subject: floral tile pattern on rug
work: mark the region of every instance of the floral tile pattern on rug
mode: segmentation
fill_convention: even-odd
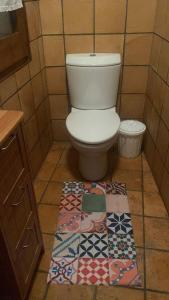
[[[53,283],[62,284],[76,284],[77,282],[77,275],[78,265],[78,261],[75,257],[74,259],[70,258],[58,258],[58,257],[54,259],[52,258],[49,272],[47,281],[49,284],[52,280]]]
[[[80,258],[79,261],[78,272],[77,283],[83,285],[83,284],[92,285],[108,285],[109,283],[109,270],[108,259],[102,258],[97,258],[92,259],[88,258]]]
[[[64,194],[83,194],[84,192],[84,186],[83,182],[64,182],[63,193]]]
[[[133,234],[133,232],[131,220],[131,215],[128,213],[107,213],[107,225],[108,231],[109,233],[122,234]]]
[[[86,285],[106,285],[141,286],[141,278],[138,272],[136,260],[136,249],[133,235],[133,231],[126,188],[126,184],[115,182],[110,183],[100,182],[73,182],[65,182],[59,208],[59,213],[56,232],[54,238],[54,243],[50,267],[47,281],[50,283],[75,285],[73,284]],[[104,210],[99,207],[101,198],[104,198]],[[88,207],[84,201],[86,198],[88,201]]]
[[[120,183],[115,182],[111,183],[107,183],[106,186],[106,194],[110,194],[123,195],[127,195],[126,186],[124,183]]]
[[[71,257],[76,257],[79,255],[78,250],[79,243],[80,239],[80,234],[76,233],[56,233],[55,236],[53,249],[52,256],[53,258],[58,257],[68,257],[73,258]]]
[[[129,207],[128,200],[126,195],[121,195],[107,194],[106,197],[106,202],[107,212],[120,213],[129,213]]]
[[[97,233],[94,234],[90,233],[83,233],[85,234],[81,234],[79,248],[79,257],[94,258],[107,258],[108,256],[108,239],[107,234]]]
[[[129,234],[126,235],[110,234],[109,233],[108,237],[109,257],[116,259],[135,259],[136,257],[136,250],[133,236]]]
[[[100,195],[101,194],[106,194],[106,183],[101,183],[102,182],[98,183],[84,183],[84,191],[85,193],[96,194]]]
[[[102,233],[106,231],[107,230],[106,225],[106,213],[102,212],[98,212],[88,213],[82,212],[81,217],[81,223],[80,232],[95,232]]]
[[[63,195],[62,195],[60,203],[59,211],[62,212],[71,212],[69,213],[75,212],[79,212],[81,211],[82,201],[82,195],[78,194],[65,194]]]
[[[109,259],[109,266],[110,284],[113,285],[121,285],[126,286],[139,285],[140,283],[140,278],[138,274],[137,265],[135,260],[123,259]]]
[[[74,232],[75,233],[80,231],[81,215],[80,213],[59,213],[58,221],[57,232],[60,233]]]

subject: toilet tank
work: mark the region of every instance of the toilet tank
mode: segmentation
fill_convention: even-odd
[[[106,53],[97,53],[95,54],[67,54],[66,59],[66,63],[68,82],[70,97],[71,105],[76,108],[81,109],[105,109],[110,108],[116,106],[118,87],[120,74],[121,60],[120,54]]]

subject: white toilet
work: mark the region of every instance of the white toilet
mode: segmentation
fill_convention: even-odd
[[[120,119],[116,111],[116,105],[118,88],[120,72],[121,62],[120,54],[105,53],[87,54],[68,54],[66,58],[66,64],[71,107],[71,111],[66,120],[66,125],[73,147],[79,151],[79,165],[80,171],[83,177],[88,180],[95,181],[99,180],[106,175],[108,159],[107,154],[108,151],[116,141],[116,139],[120,125]]]

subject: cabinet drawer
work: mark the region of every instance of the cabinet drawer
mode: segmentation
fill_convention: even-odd
[[[0,199],[1,199],[5,200],[8,196],[15,185],[17,181],[24,171],[25,167],[25,162],[22,149],[21,140],[21,135],[20,130],[16,130],[12,135],[11,134],[4,144],[0,148]]]
[[[16,257],[16,251],[18,247],[21,237],[24,231],[26,225],[32,213],[32,204],[31,199],[32,195],[32,191],[29,177],[28,177],[23,178],[22,176],[20,180],[19,180],[17,185],[12,193],[3,204],[2,211],[2,221],[3,231],[10,251],[13,258],[15,259]]]
[[[39,237],[38,229],[34,219],[33,216],[30,219],[30,220],[25,229],[24,234],[21,241],[17,251],[17,256],[15,264],[16,268],[16,272],[21,291],[24,296],[29,286],[32,275],[34,271],[39,258],[40,253],[42,249],[42,242]]]

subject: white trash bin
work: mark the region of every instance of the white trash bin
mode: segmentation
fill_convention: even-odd
[[[131,158],[137,157],[140,154],[143,137],[144,131],[145,133],[146,128],[145,124],[139,121],[133,120],[126,120],[121,122],[119,132],[119,137],[118,142],[119,152],[122,157]]]

